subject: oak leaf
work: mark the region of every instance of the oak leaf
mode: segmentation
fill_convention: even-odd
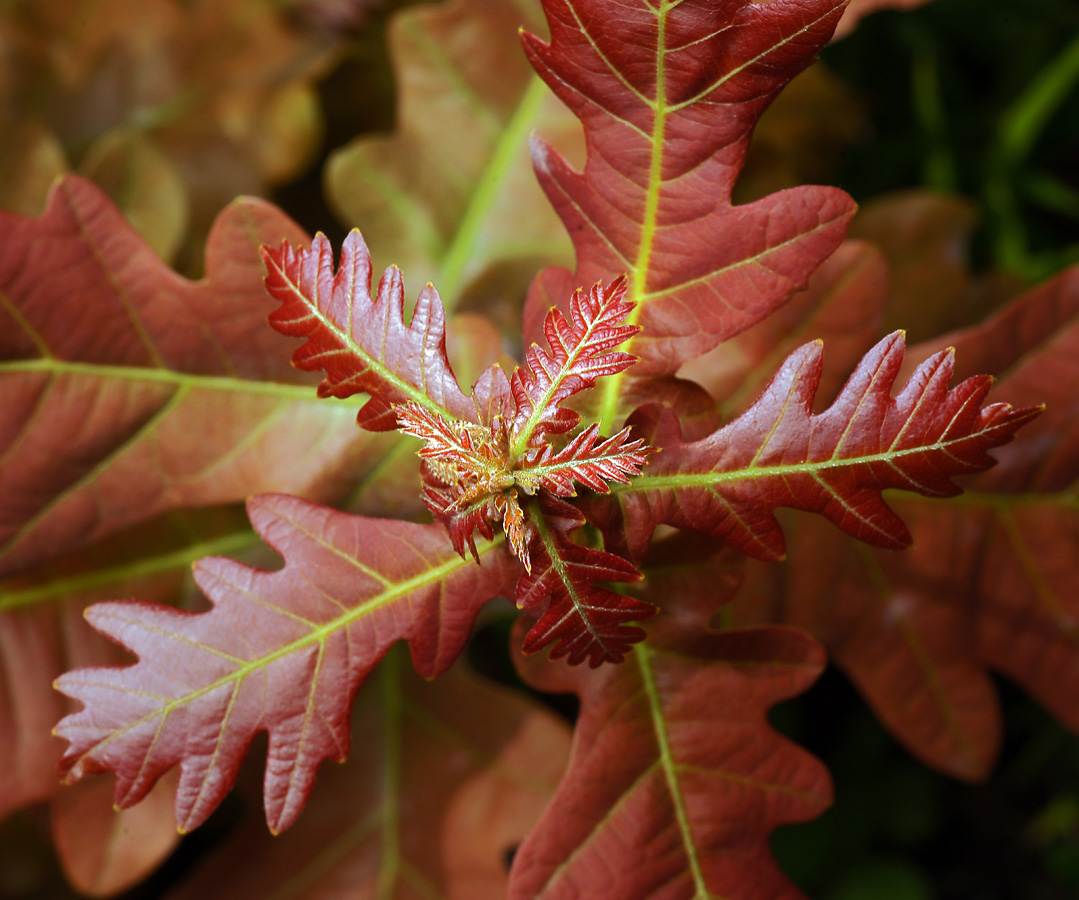
[[[446,354],[445,311],[437,291],[430,283],[421,291],[409,325],[404,323],[404,289],[401,273],[394,265],[384,271],[375,296],[371,296],[371,256],[360,232],[354,229],[345,239],[336,273],[331,246],[325,235],[316,235],[309,249],[284,242],[276,249],[263,246],[262,255],[267,268],[266,289],[282,305],[270,315],[270,322],[280,333],[307,339],[293,357],[293,365],[305,371],[325,370],[326,376],[319,388],[319,396],[344,398],[364,392],[371,396],[357,416],[357,424],[371,431],[386,431],[398,427],[393,405],[411,402],[431,412],[469,421],[475,413],[456,380]]]
[[[965,481],[963,497],[944,503],[906,493],[889,500],[909,528],[914,544],[902,554],[875,550],[806,520],[792,519],[787,528],[790,549],[784,566],[750,564],[746,588],[733,605],[733,621],[746,625],[779,621],[811,632],[857,687],[883,724],[923,762],[961,779],[986,778],[999,751],[1002,732],[1001,709],[990,670],[1001,671],[1024,686],[1070,729],[1077,730],[1075,680],[1068,676],[1075,631],[1069,542],[1075,533],[1074,484],[1077,461],[1068,426],[1075,403],[1057,387],[1070,384],[1079,304],[1079,278],[1074,269],[1021,296],[984,323],[911,348],[906,368],[952,344],[960,376],[993,369],[1002,373],[989,397],[1018,404],[1033,396],[1047,397],[1047,409],[1010,443],[992,452],[1000,460],[994,468]]]
[[[194,283],[166,268],[97,188],[73,176],[56,185],[44,216],[32,220],[0,212],[0,508],[0,575],[16,572],[174,508],[240,501],[253,492],[274,488],[328,499],[340,492],[348,477],[339,467],[363,451],[347,410],[315,399],[302,374],[289,367],[287,349],[264,324],[273,303],[259,287],[258,241],[302,238],[302,231],[276,208],[255,200],[238,200],[221,214],[207,244],[207,276]]]
[[[570,259],[571,245],[533,176],[528,145],[529,132],[540,129],[562,147],[580,144],[575,120],[532,72],[517,43],[518,29],[543,25],[537,4],[508,4],[501,0],[454,0],[399,10],[388,24],[387,40],[394,69],[397,103],[393,134],[362,134],[332,153],[325,168],[326,197],[343,223],[361,223],[374,257],[391,259],[411,278],[436,284],[449,308],[489,308],[512,320],[511,334],[518,330],[520,310],[502,303],[506,296],[521,298],[537,268]]]
[[[775,732],[766,721],[767,708],[807,689],[824,666],[824,653],[813,640],[793,630],[775,627],[710,633],[700,610],[680,615],[670,603],[675,618],[694,620],[694,628],[653,630],[646,643],[634,645],[623,664],[592,671],[545,666],[519,660],[523,676],[539,690],[578,693],[581,703],[569,767],[553,801],[514,859],[509,896],[515,900],[584,897],[611,900],[651,896],[687,900],[694,897],[797,898],[801,896],[779,871],[767,842],[776,825],[817,817],[831,802],[830,779],[822,764]]]
[[[314,900],[341,900],[362,895],[402,899],[422,895],[467,900],[505,900],[508,875],[506,858],[523,839],[554,792],[569,753],[569,727],[535,701],[475,676],[460,663],[432,682],[416,676],[395,647],[358,693],[352,720],[353,750],[347,763],[322,772],[303,816],[285,835],[269,835],[255,804],[215,853],[199,863],[170,898],[177,900],[217,897],[270,897],[282,884],[303,885],[303,895]],[[257,796],[258,785],[244,783],[239,790]]]
[[[800,186],[739,207],[731,204],[731,189],[741,169],[755,120],[786,83],[809,64],[829,38],[845,6],[844,0],[783,0],[762,4],[733,0],[668,3],[550,0],[544,4],[552,35],[549,45],[532,35],[524,35],[525,51],[543,79],[582,121],[589,155],[580,174],[543,140],[534,140],[533,156],[538,178],[574,240],[577,271],[547,270],[533,283],[525,313],[525,337],[535,336],[548,305],[564,304],[570,288],[626,272],[630,281],[630,296],[639,306],[630,322],[644,327],[628,349],[642,358],[634,377],[674,374],[681,364],[752,325],[780,306],[840,243],[855,205],[847,195],[833,188]],[[606,386],[600,419],[612,416],[620,386]]]
[[[575,543],[569,534],[584,524],[584,517],[569,503],[546,496],[538,505],[542,514],[532,516],[533,532],[528,551],[533,564],[516,585],[516,601],[519,609],[538,607],[543,612],[523,640],[523,651],[531,654],[553,643],[550,658],[567,657],[568,664],[576,665],[587,659],[592,669],[604,662],[621,662],[634,643],[643,639],[645,632],[626,623],[644,620],[655,613],[655,607],[605,587],[600,582],[631,582],[640,579],[640,571],[620,556]]]
[[[496,543],[482,549],[483,566],[461,559],[452,549],[441,526],[350,516],[285,495],[265,495],[249,500],[249,514],[256,531],[287,560],[283,570],[263,572],[220,557],[202,560],[196,567],[196,580],[215,605],[210,611],[194,613],[135,602],[97,604],[86,615],[93,626],[139,656],[139,662],[123,668],[80,669],[62,676],[56,687],[85,706],[59,723],[55,732],[70,742],[60,768],[70,782],[94,771],[116,772],[116,805],[122,809],[139,801],[164,771],[182,765],[175,814],[183,832],[203,822],[230,789],[253,736],[266,730],[270,737],[265,784],[265,810],[272,831],[282,831],[296,819],[310,792],[316,769],[325,758],[344,760],[350,747],[348,712],[356,690],[394,641],[407,639],[417,671],[429,678],[445,670],[462,650],[479,607],[501,592],[514,567]]]
[[[733,422],[701,441],[682,443],[674,416],[665,410],[653,424],[649,442],[662,449],[646,474],[618,492],[646,530],[656,521],[715,534],[747,554],[762,559],[781,559],[786,545],[773,511],[781,505],[818,512],[849,534],[876,546],[897,550],[910,544],[909,530],[883,500],[882,490],[900,488],[932,497],[954,496],[962,491],[951,478],[985,470],[995,462],[986,452],[1011,440],[1017,429],[1040,413],[1040,408],[1014,408],[1006,402],[981,406],[993,382],[989,376],[972,377],[949,389],[954,364],[953,353],[943,350],[923,362],[895,398],[890,395],[905,354],[902,333],[894,333],[868,352],[830,408],[814,415],[812,408],[822,369],[822,346],[810,343],[791,354],[757,401]]]

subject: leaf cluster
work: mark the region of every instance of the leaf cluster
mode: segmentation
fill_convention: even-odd
[[[775,827],[820,816],[833,797],[827,768],[767,722],[772,705],[806,692],[829,660],[850,678],[885,726],[924,763],[965,780],[985,777],[999,749],[1000,721],[990,670],[1010,675],[1074,731],[1074,652],[1075,402],[1065,389],[1074,368],[1079,279],[1073,269],[1012,299],[984,323],[907,348],[903,331],[880,335],[889,288],[886,259],[872,244],[846,239],[856,205],[838,188],[796,185],[737,201],[735,187],[756,177],[749,139],[766,109],[835,34],[880,4],[822,0],[546,1],[515,52],[513,4],[465,0],[398,16],[402,111],[394,136],[360,139],[327,163],[336,205],[356,210],[377,257],[394,242],[408,267],[389,266],[373,287],[372,249],[356,229],[340,243],[306,233],[273,204],[247,198],[228,205],[207,232],[204,277],[190,281],[167,268],[98,187],[71,175],[55,187],[41,216],[0,213],[0,643],[11,687],[0,711],[0,811],[54,796],[54,765],[81,793],[56,806],[56,840],[81,891],[110,895],[138,878],[170,850],[168,814],[184,833],[206,822],[237,785],[251,796],[242,761],[264,739],[263,818],[290,850],[270,852],[264,826],[247,814],[223,850],[178,890],[338,897],[342,891],[480,897],[800,897],[769,849]],[[510,641],[519,676],[536,692],[578,696],[574,732],[519,692],[480,684],[458,660],[501,597],[521,610]],[[538,268],[509,331],[459,305],[495,311],[483,293],[518,280]],[[302,4],[292,15],[341,40],[363,10],[327,2]],[[118,820],[102,810],[80,843],[71,824],[101,806],[86,786],[96,772],[113,772]],[[529,155],[554,219],[516,187],[530,125]],[[122,836],[137,827],[155,833],[137,861]],[[459,76],[447,98],[431,79],[441,66]],[[555,230],[572,241],[573,255],[551,250]],[[432,279],[410,300],[412,269]],[[523,218],[520,246],[506,236]]]

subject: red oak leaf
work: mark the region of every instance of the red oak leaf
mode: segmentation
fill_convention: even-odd
[[[773,560],[782,557],[786,542],[772,511],[781,505],[818,512],[849,534],[880,547],[898,549],[911,543],[906,526],[881,498],[883,489],[899,488],[938,498],[961,493],[951,477],[986,470],[995,462],[986,452],[1011,440],[1017,429],[1040,413],[1041,408],[1015,408],[1004,402],[981,407],[993,381],[989,376],[972,377],[949,389],[954,363],[954,354],[943,350],[921,364],[895,399],[890,394],[904,357],[903,335],[897,332],[881,341],[865,356],[831,407],[816,415],[811,409],[822,371],[822,344],[810,343],[791,354],[758,400],[739,418],[702,441],[682,444],[673,415],[663,412],[650,442],[662,449],[647,473],[627,488],[619,488],[634,516],[671,525],[714,533],[751,556]]]
[[[630,281],[630,297],[639,304],[629,323],[645,326],[628,348],[643,360],[634,376],[673,374],[682,364],[753,324],[781,305],[840,243],[855,207],[848,195],[829,187],[797,187],[742,206],[731,205],[731,189],[740,172],[756,119],[786,83],[809,64],[831,36],[846,0],[717,0],[651,3],[644,0],[546,0],[544,5],[551,31],[550,45],[526,33],[524,47],[540,76],[583,122],[588,156],[583,173],[576,173],[558,153],[537,138],[532,147],[537,176],[575,242],[577,273],[550,268],[533,284],[525,314],[526,336],[536,334],[547,306],[564,301],[570,287],[626,272]],[[605,389],[604,420],[613,411],[619,390],[610,382]]]
[[[464,561],[452,549],[441,527],[352,516],[283,495],[263,495],[248,502],[254,529],[287,560],[284,568],[273,572],[255,570],[224,558],[209,558],[196,565],[196,581],[216,605],[209,612],[193,613],[142,603],[107,603],[94,606],[86,614],[92,625],[140,657],[128,667],[79,669],[60,678],[57,688],[84,704],[84,709],[62,720],[55,732],[70,742],[61,767],[71,782],[92,771],[116,772],[116,805],[122,808],[140,801],[160,775],[174,765],[183,765],[175,810],[181,831],[202,823],[231,788],[244,755],[257,732],[269,731],[269,756],[265,780],[265,809],[271,830],[282,831],[296,819],[311,789],[316,769],[323,759],[344,760],[350,745],[348,713],[357,688],[394,641],[407,639],[417,671],[429,678],[445,670],[462,650],[479,607],[500,592],[516,566],[495,544],[482,548],[483,566]]]
[[[302,239],[302,231],[276,208],[256,200],[238,200],[219,215],[206,246],[206,278],[192,283],[164,265],[97,187],[70,176],[57,185],[41,218],[26,218],[0,212],[0,526],[0,576],[16,572],[178,507],[237,502],[256,492],[275,489],[328,499],[341,490],[342,470],[362,444],[342,406],[317,401],[264,321],[274,305],[258,284],[261,268],[256,251],[260,240]]]
[[[270,317],[270,322],[280,333],[307,339],[293,357],[293,365],[305,371],[325,370],[326,377],[319,387],[320,396],[348,397],[363,391],[371,396],[356,418],[359,426],[376,432],[397,428],[393,405],[411,401],[435,413],[468,421],[475,411],[460,389],[446,356],[444,307],[435,288],[429,284],[421,291],[410,324],[404,325],[404,289],[401,273],[394,265],[385,270],[373,299],[370,292],[372,265],[369,252],[359,231],[354,229],[343,243],[340,266],[335,274],[332,248],[323,234],[316,235],[310,249],[296,249],[286,240],[276,250],[263,246],[262,253],[267,269],[266,288],[282,305]]]
[[[634,356],[612,349],[635,334],[639,328],[620,325],[633,306],[623,301],[625,281],[621,278],[608,286],[597,284],[586,294],[580,288],[572,297],[569,321],[556,309],[550,310],[545,325],[550,352],[531,346],[524,367],[516,368],[508,384],[499,367],[492,367],[477,383],[473,403],[481,423],[451,419],[412,400],[393,407],[399,429],[426,442],[419,454],[423,461],[424,500],[434,515],[448,526],[455,547],[462,556],[467,545],[475,555],[474,531],[491,537],[490,521],[501,520],[511,548],[529,573],[531,533],[518,499],[518,489],[531,496],[543,489],[564,497],[576,496],[575,480],[596,491],[608,493],[610,482],[627,483],[630,475],[638,475],[647,458],[647,449],[639,439],[631,440],[628,428],[605,440],[594,423],[557,450],[547,441],[574,428],[581,415],[560,403],[592,387],[600,377],[616,374],[636,362]]]
[[[640,439],[630,440],[631,430],[626,428],[606,440],[599,433],[599,425],[592,424],[558,451],[546,444],[515,472],[515,481],[531,494],[542,488],[562,497],[576,497],[575,481],[598,493],[609,493],[611,482],[629,484],[629,476],[637,476],[648,458],[648,449]]]
[[[644,631],[626,624],[647,618],[655,613],[655,607],[602,586],[598,582],[631,582],[641,578],[640,572],[622,557],[575,543],[568,535],[585,523],[577,509],[563,501],[548,496],[531,505],[532,515],[532,535],[528,550],[533,564],[517,583],[516,602],[519,608],[527,609],[547,603],[545,610],[524,639],[523,650],[531,654],[553,643],[550,658],[567,656],[569,665],[577,665],[587,659],[593,669],[605,661],[620,662],[635,642],[644,638]]]
[[[581,703],[569,767],[549,808],[517,852],[511,873],[511,900],[666,898],[735,897],[739,900],[793,900],[802,896],[778,870],[768,844],[771,831],[780,824],[807,820],[820,814],[831,802],[830,778],[821,763],[774,731],[765,717],[770,706],[807,690],[824,666],[824,654],[816,642],[798,632],[778,627],[710,633],[698,607],[693,629],[662,629],[662,616],[646,642],[632,648],[625,663],[591,672],[519,662],[523,677],[540,690],[578,693]]]
[[[516,406],[511,435],[511,452],[515,457],[527,448],[540,447],[549,435],[565,434],[580,422],[580,414],[560,404],[574,395],[593,387],[599,378],[620,373],[637,361],[633,355],[612,349],[639,333],[639,326],[621,324],[636,306],[624,300],[627,284],[623,277],[605,286],[598,282],[587,294],[579,287],[570,298],[568,319],[556,308],[549,309],[544,321],[544,334],[551,349],[547,351],[533,344],[526,353],[524,365],[515,370],[510,382],[513,399]]]

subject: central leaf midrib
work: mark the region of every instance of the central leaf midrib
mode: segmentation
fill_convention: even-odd
[[[694,842],[690,823],[678,777],[677,766],[669,739],[663,706],[651,661],[651,652],[646,644],[640,644],[633,648],[633,654],[638,666],[652,721],[653,731],[657,746],[659,766],[664,774],[690,871],[696,891],[694,900],[719,900],[709,891],[704,875],[696,846]]]
[[[626,319],[626,325],[636,325],[644,307],[640,300],[645,294],[648,281],[650,261],[654,243],[664,158],[664,139],[668,106],[666,94],[666,23],[669,7],[669,0],[663,0],[656,14],[657,21],[655,97],[651,146],[651,154],[648,185],[646,189],[638,250],[631,275],[630,300],[638,304]],[[609,426],[616,410],[622,381],[625,376],[624,372],[609,377],[603,387],[597,420]]]
[[[892,463],[903,458],[936,452],[945,451],[948,447],[968,442],[978,435],[968,435],[957,439],[895,451],[889,451],[862,456],[769,466],[751,466],[727,471],[684,474],[652,475],[646,472],[636,478],[629,485],[611,484],[613,492],[629,492],[670,488],[704,487],[724,483],[796,475],[813,475],[823,470],[881,463]],[[966,473],[956,471],[955,475]]]

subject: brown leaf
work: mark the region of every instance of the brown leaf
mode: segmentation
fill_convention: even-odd
[[[134,130],[181,172],[194,231],[192,251],[198,248],[218,211],[238,194],[264,194],[269,186],[297,172],[309,159],[322,133],[313,81],[329,62],[325,40],[290,29],[281,6],[271,0],[234,0],[224,3],[202,0],[178,5],[170,0],[56,0],[47,5],[7,5],[0,15],[0,38],[8,49],[12,119],[40,118],[81,163],[86,148]],[[157,213],[168,219],[170,210],[157,206]]]
[[[172,776],[161,779],[142,804],[129,810],[115,811],[112,806],[112,785],[105,779],[66,787],[57,794],[51,805],[51,827],[57,854],[67,880],[83,895],[90,897],[111,897],[133,887],[155,870],[172,851],[180,840],[172,813],[172,798],[178,778]]]

